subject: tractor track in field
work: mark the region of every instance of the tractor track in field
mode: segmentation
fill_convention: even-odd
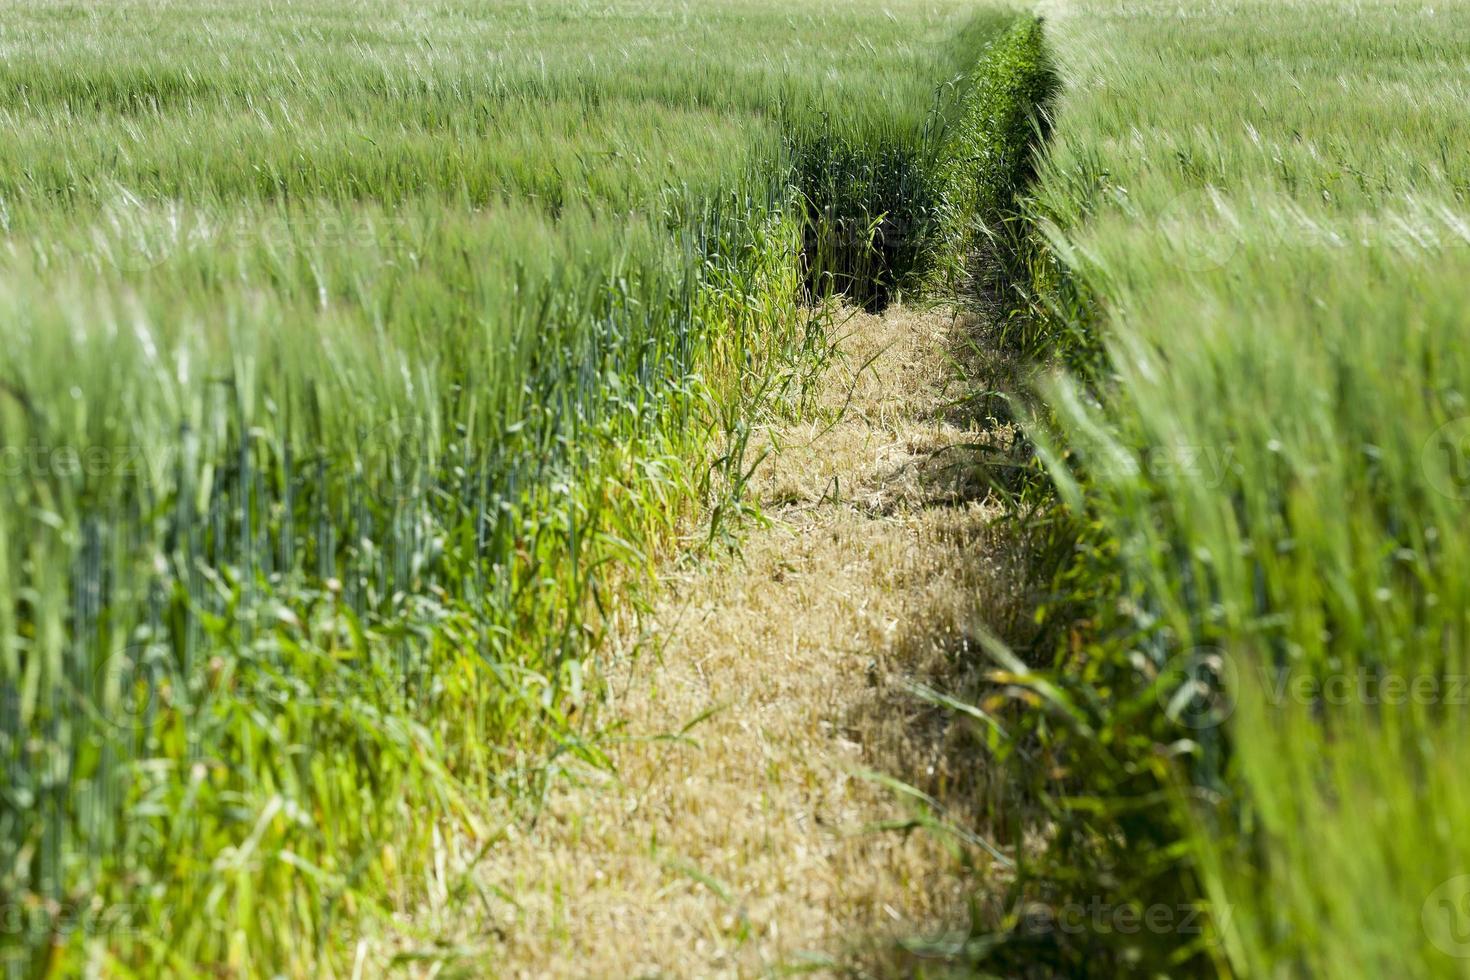
[[[1004,430],[984,434],[948,407],[960,391],[951,357],[976,327],[972,316],[953,311],[892,308],[882,316],[849,311],[837,316],[841,355],[822,380],[812,420],[769,427],[759,437],[772,450],[754,473],[752,488],[770,522],[750,531],[739,556],[690,564],[664,573],[652,610],[620,632],[628,639],[610,654],[611,699],[601,720],[619,732],[608,748],[615,769],[554,787],[535,824],[514,830],[483,858],[474,874],[488,887],[484,933],[468,938],[497,977],[651,977],[908,974],[893,940],[962,930],[977,871],[964,871],[954,838],[913,828],[925,808],[871,773],[880,773],[923,790],[966,828],[987,827],[984,758],[952,715],[915,695],[910,685],[961,683],[978,658],[966,650],[966,625],[977,614],[992,623],[1022,615],[1024,576],[983,492],[965,482],[974,467],[952,466],[978,442],[1005,438]],[[967,846],[982,881],[1004,881],[1005,867]]]
[[[615,780],[557,791],[536,826],[490,856],[481,873],[511,894],[497,969],[506,976],[753,976],[792,971],[881,973],[892,939],[961,929],[971,878],[961,872],[948,839],[900,830],[917,816],[912,801],[863,773],[880,772],[930,793],[968,826],[984,826],[981,756],[965,751],[945,712],[914,696],[908,684],[954,677],[968,617],[1015,615],[1021,580],[990,529],[996,510],[977,500],[948,458],[977,442],[977,432],[947,408],[958,392],[949,358],[975,324],[952,311],[895,309],[882,316],[855,312],[838,317],[842,357],[823,380],[815,419],[762,432],[772,452],[756,471],[752,489],[772,523],[751,533],[739,557],[669,573],[649,621],[627,635],[657,635],[657,655],[614,655],[612,716],[633,739],[686,731],[690,741],[630,740],[614,746]]]

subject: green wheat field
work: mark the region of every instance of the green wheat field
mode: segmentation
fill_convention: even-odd
[[[1001,791],[986,826],[949,830],[996,839],[1017,864],[1004,882],[976,875],[967,936],[926,948],[917,976],[1470,977],[1470,6],[1440,0],[1044,0],[1036,7],[955,0],[115,0],[7,0],[0,8],[0,970],[5,977],[354,976],[354,940],[411,908],[433,873],[445,829],[492,846],[495,814],[525,812],[569,766],[601,767],[602,652],[617,609],[639,603],[671,560],[734,549],[762,514],[747,494],[753,425],[802,413],[841,309],[978,296],[1021,380],[1001,396],[1022,431],[1004,457],[974,461],[1002,523],[1029,547],[1034,639],[979,637],[976,684],[942,698]]]

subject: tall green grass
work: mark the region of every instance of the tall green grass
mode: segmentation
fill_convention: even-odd
[[[1470,780],[1465,765],[1470,547],[1465,537],[1470,361],[1465,336],[1470,285],[1470,120],[1463,93],[1470,19],[1465,7],[1426,2],[1284,3],[1232,0],[1203,4],[1061,0],[1047,5],[1049,35],[1064,86],[1029,218],[1047,248],[1029,253],[1034,346],[1058,351],[1070,369],[1045,386],[1050,413],[1032,428],[1080,535],[1048,601],[1069,627],[1060,652],[1022,651],[996,678],[1028,708],[1003,750],[1024,764],[1048,816],[1035,873],[1002,923],[1017,950],[1070,970],[1102,974],[1300,976],[1459,976],[1469,973]]]
[[[0,449],[7,472],[0,488],[0,959],[8,975],[196,973],[309,975],[342,967],[358,922],[443,887],[444,848],[486,846],[509,801],[534,797],[554,758],[600,763],[595,737],[571,718],[596,692],[596,654],[607,611],[706,508],[720,520],[739,509],[749,420],[774,404],[813,337],[811,301],[834,289],[869,297],[920,283],[947,265],[963,226],[964,177],[945,150],[982,48],[1011,17],[947,4],[436,4],[308,0],[262,13],[255,3],[132,2],[92,7],[43,0],[10,6],[0,37]]]

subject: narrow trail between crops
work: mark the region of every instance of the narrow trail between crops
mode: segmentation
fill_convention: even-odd
[[[616,773],[556,789],[540,819],[491,850],[477,872],[498,894],[490,962],[496,975],[644,977],[889,974],[909,971],[895,960],[894,938],[939,935],[960,926],[974,879],[961,876],[953,839],[912,829],[917,802],[867,774],[880,772],[932,795],[957,820],[975,827],[985,778],[983,758],[949,713],[914,695],[914,682],[948,686],[977,658],[965,651],[967,622],[1019,616],[1021,580],[991,524],[996,511],[965,478],[974,468],[954,465],[987,436],[948,407],[960,392],[953,361],[976,322],[951,310],[892,309],[882,316],[848,311],[837,317],[841,356],[821,382],[819,409],[809,421],[767,428],[759,436],[772,451],[755,473],[754,488],[771,525],[752,530],[740,555],[668,572],[652,615],[629,627],[624,647],[612,657],[613,699],[606,717],[624,736],[610,748]],[[999,880],[1004,868],[967,849],[983,880]]]

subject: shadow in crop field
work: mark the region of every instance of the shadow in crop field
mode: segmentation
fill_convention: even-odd
[[[973,716],[955,711],[934,699],[936,694],[963,699],[981,688],[993,667],[982,648],[981,629],[1020,649],[1036,642],[1036,628],[1029,615],[1035,598],[1028,579],[1029,549],[1026,542],[982,511],[972,511],[951,521],[936,534],[957,565],[964,564],[963,595],[939,595],[907,623],[902,634],[887,654],[882,676],[872,678],[870,696],[854,708],[847,724],[854,729],[883,733],[870,743],[878,749],[868,760],[878,770],[928,795],[942,805],[945,815],[972,829],[1002,833],[1010,804],[992,766],[987,764],[986,725]]]
[[[1058,642],[1036,618],[1069,543],[1068,530],[1051,520],[1051,502],[1017,423],[1019,393],[1029,389],[1028,364],[1004,345],[993,297],[973,296],[949,333],[948,379],[935,385],[943,393],[914,421],[915,444],[894,464],[873,473],[855,496],[876,502],[862,509],[870,519],[900,521],[914,529],[930,556],[890,585],[915,597],[898,637],[874,651],[867,695],[851,705],[843,727],[863,734],[864,762],[909,805],[910,819],[884,826],[881,832],[932,833],[951,840],[955,857],[972,878],[968,912],[949,922],[947,931],[865,948],[862,970],[875,976],[968,974],[989,951],[988,935],[1001,931],[1013,911],[1016,856],[1045,839],[1051,822],[1021,770],[1051,762],[1006,739],[1004,709],[987,702],[1004,683],[999,665],[986,649],[998,642],[1026,663],[1039,663]],[[1050,976],[1048,936],[1018,944],[1013,930],[999,955],[1009,976]],[[942,584],[926,579],[926,567],[946,569]]]
[[[937,595],[931,605],[909,621],[873,677],[868,697],[853,707],[845,724],[852,730],[867,731],[868,762],[910,805],[910,820],[885,831],[931,833],[951,841],[954,857],[970,877],[969,905],[939,933],[901,937],[897,943],[870,948],[865,967],[874,976],[971,976],[978,961],[1016,977],[1053,976],[1062,962],[1046,928],[1017,930],[1012,914],[1021,911],[1015,863],[1048,838],[1052,824],[1044,804],[1021,773],[1024,768],[1053,765],[1044,754],[1007,742],[1008,711],[991,697],[1001,686],[998,664],[987,654],[987,643],[998,641],[1027,661],[1042,655],[1056,643],[1033,614],[1044,597],[1042,570],[1050,541],[1031,528],[995,512],[952,509],[947,548],[959,572],[960,594]],[[992,944],[991,937],[1002,933],[1007,942]]]
[[[945,188],[920,133],[855,140],[824,130],[793,143],[794,176],[806,206],[802,252],[810,291],[815,295],[839,293],[869,312],[880,312],[932,257],[942,236]]]

